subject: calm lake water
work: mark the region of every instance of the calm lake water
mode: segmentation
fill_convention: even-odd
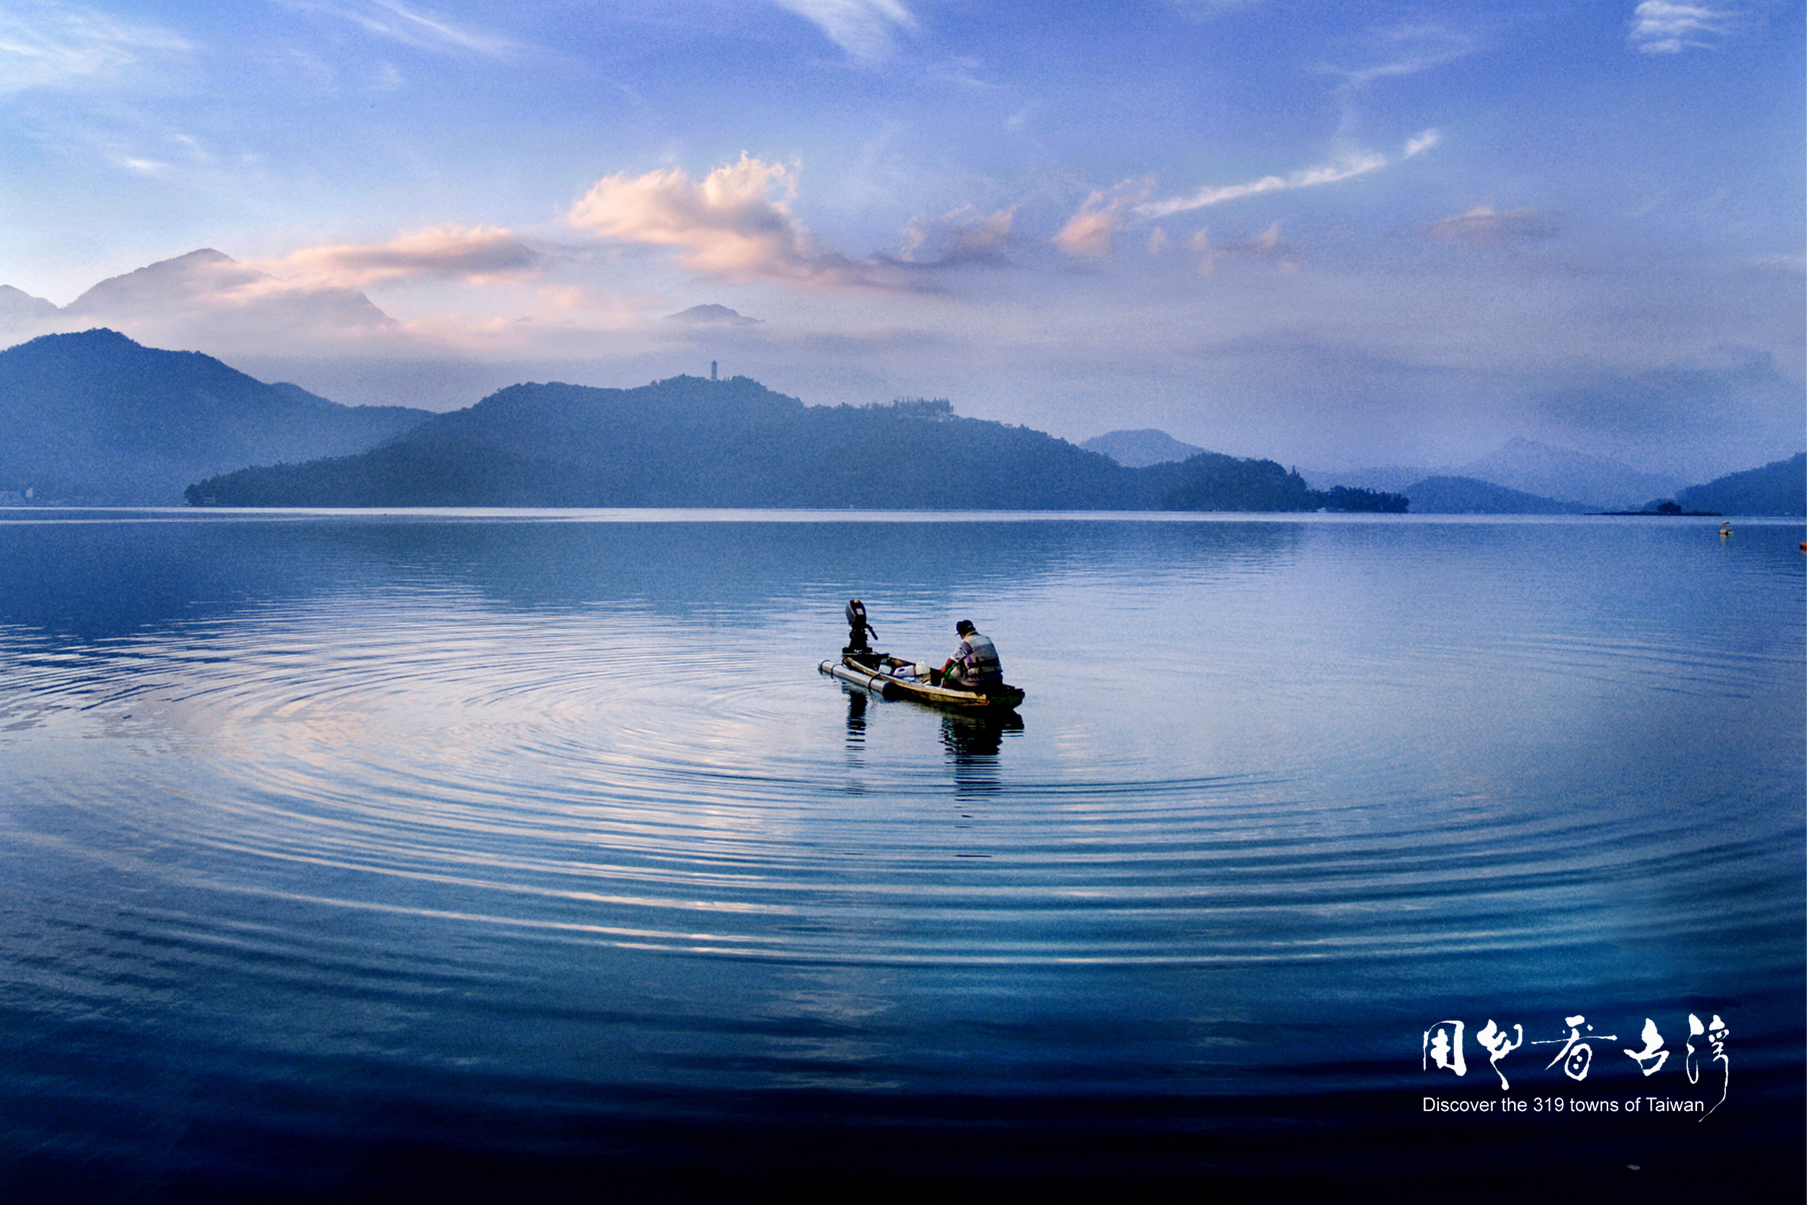
[[[1780,1172],[1792,1200],[1803,1172],[1806,604],[1800,523],[1641,519],[853,515],[667,512],[245,513],[0,511],[0,1198],[27,1199],[610,1193],[897,1185],[986,1196],[1005,1181],[1060,1188],[1390,1184],[1416,1196],[1729,1190]],[[816,670],[846,639],[843,605],[864,598],[883,649],[939,662],[972,617],[1029,696],[1014,721],[985,724],[867,695]],[[1453,1035],[1466,1073],[1438,1062]],[[1522,1041],[1491,1063],[1485,1038]]]

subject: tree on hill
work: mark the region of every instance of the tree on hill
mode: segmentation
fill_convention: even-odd
[[[1218,453],[1204,452],[1178,464],[1178,482],[1161,497],[1161,509],[1205,511],[1268,511],[1293,512],[1319,509],[1322,496],[1311,490],[1299,475],[1270,460],[1241,460]]]
[[[1338,485],[1317,494],[1321,502],[1321,509],[1346,513],[1406,513],[1409,506],[1409,496]]]

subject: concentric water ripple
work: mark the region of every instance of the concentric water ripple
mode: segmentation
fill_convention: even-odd
[[[1746,528],[1736,559],[1698,530],[1574,526],[1587,555],[1525,584],[1525,530],[1487,526],[999,524],[992,572],[926,584],[910,571],[946,534],[931,524],[809,525],[808,538],[736,524],[378,524],[343,518],[311,523],[190,524],[152,559],[191,583],[140,588],[102,558],[96,580],[137,602],[117,625],[24,592],[0,616],[3,930],[13,974],[0,999],[23,1042],[88,1031],[179,1048],[220,1074],[306,1078],[323,1058],[443,1071],[507,1070],[532,1082],[736,1089],[1206,1093],[1406,1082],[1422,1026],[1464,1006],[1554,1023],[1576,1009],[1736,1011],[1749,1060],[1791,1058],[1791,1020],[1771,1008],[1799,982],[1802,572]],[[841,603],[865,596],[888,648],[936,657],[964,614],[993,632],[1028,700],[1015,722],[987,725],[869,696],[815,671],[842,639]],[[44,1070],[31,1091],[115,1096]],[[698,555],[738,566],[729,580],[697,575]],[[1602,555],[1636,564],[1603,580]]]

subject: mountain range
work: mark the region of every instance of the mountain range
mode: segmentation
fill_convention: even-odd
[[[1642,472],[1613,460],[1516,438],[1486,456],[1459,466],[1401,466],[1337,471],[1305,469],[1301,474],[1313,488],[1326,492],[1338,486],[1407,494],[1414,513],[1526,514],[1573,514],[1652,509],[1662,500],[1675,501],[1682,509],[1744,514],[1795,514],[1803,511],[1785,460],[1692,488],[1679,478]],[[1159,430],[1115,430],[1079,445],[1111,456],[1124,465],[1148,465],[1180,460],[1199,451]]]
[[[1337,471],[1305,470],[1303,475],[1319,489],[1339,484],[1364,488],[1406,491],[1430,478],[1472,480],[1541,499],[1562,509],[1534,512],[1555,513],[1636,509],[1651,499],[1671,497],[1690,483],[1679,478],[1644,472],[1612,460],[1587,453],[1553,447],[1517,437],[1484,457],[1459,465],[1407,467],[1401,466]]]
[[[202,315],[241,331],[284,332],[290,339],[312,336],[341,339],[400,330],[400,325],[356,289],[306,282],[289,282],[239,262],[215,249],[204,248],[100,281],[63,308],[10,286],[0,286],[0,333],[74,324],[125,327],[145,333],[174,333]]]
[[[243,506],[775,507],[950,510],[1186,510],[1303,511],[1323,508],[1404,510],[1405,499],[1357,491],[1320,495],[1276,463],[1205,452],[1181,462],[1132,469],[1036,430],[957,416],[947,400],[912,399],[871,406],[811,407],[742,376],[722,381],[682,376],[627,390],[530,383],[505,388],[464,410],[434,417],[365,453],[304,464],[247,468],[196,483],[186,493],[192,503]]]
[[[99,329],[79,333],[44,336],[0,352],[0,494],[87,504],[180,504],[188,482],[249,464],[307,460],[362,451],[421,422],[429,413],[402,407],[345,407],[290,384],[266,384],[201,353],[148,349],[111,330]]]
[[[1194,448],[1155,430],[1113,432],[1089,442],[1137,465],[1025,428],[957,416],[946,400],[906,399],[882,405],[813,407],[740,376],[723,382],[682,376],[624,391],[545,383],[510,386],[465,409],[442,415],[405,407],[345,407],[290,384],[265,384],[204,354],[149,349],[111,330],[39,337],[0,352],[0,499],[116,504],[361,505],[751,506],[969,509],[1404,510],[1407,500],[1396,492],[1339,482],[1323,488],[1269,460],[1242,459]],[[1800,456],[1694,488],[1664,491],[1684,508],[1740,513],[1803,513],[1803,463]],[[1430,474],[1411,483],[1414,511],[1556,513],[1593,508],[1462,475]],[[1609,463],[1519,440],[1469,467],[1498,475],[1541,473],[1570,494],[1588,495],[1587,482],[1562,479]],[[0,291],[0,307],[31,304],[15,291]],[[136,285],[118,277],[111,291],[128,298]]]

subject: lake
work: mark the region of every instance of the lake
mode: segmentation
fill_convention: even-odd
[[[272,512],[11,510],[0,518],[0,1195],[10,1200],[592,1195],[898,1187],[984,1197],[1006,1183],[1087,1195],[1130,1188],[1388,1187],[1409,1197],[1745,1191],[1778,1172],[1797,1190],[1804,1161],[1807,608],[1799,521],[1590,518],[826,514],[777,512]],[[845,643],[847,599],[865,600],[881,649],[940,663],[973,618],[1028,696],[1015,717],[985,722],[869,695],[817,671]]]

